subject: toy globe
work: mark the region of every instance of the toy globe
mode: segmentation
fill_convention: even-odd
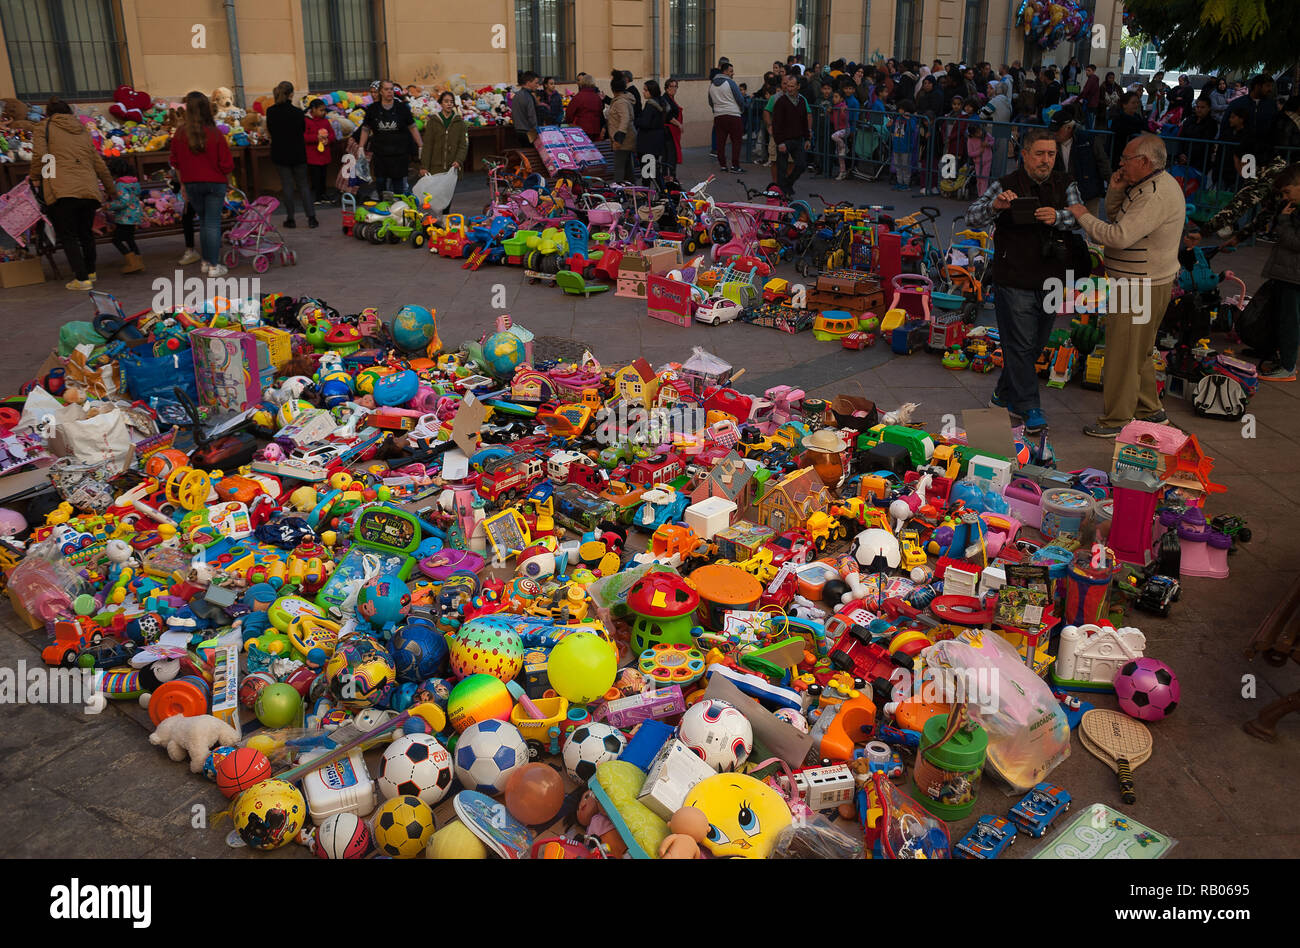
[[[499,378],[509,378],[516,368],[524,361],[525,353],[523,344],[519,337],[509,332],[497,332],[487,337],[482,346],[482,358],[493,374]]]
[[[456,676],[462,678],[477,674],[489,674],[505,682],[513,680],[522,669],[524,652],[522,640],[517,632],[489,617],[483,620],[469,620],[448,641],[451,669]]]
[[[409,587],[400,580],[391,577],[373,580],[362,587],[357,596],[356,605],[357,614],[373,627],[384,629],[391,628],[402,622],[411,604],[411,595]]]
[[[432,342],[439,341],[438,348],[441,348],[436,325],[436,312],[422,306],[408,305],[401,308],[394,318],[391,330],[393,339],[403,351],[413,352],[425,351]]]
[[[650,572],[638,579],[628,592],[627,609],[633,616],[631,645],[634,653],[639,654],[659,644],[692,646],[693,615],[699,604],[699,595],[681,576],[670,572]]]
[[[454,730],[459,733],[474,724],[490,720],[508,720],[514,703],[505,684],[499,679],[487,674],[472,674],[453,687],[447,699],[447,716]]]
[[[306,815],[306,805],[301,793],[290,783],[275,778],[261,782],[240,794],[233,811],[234,824],[241,838],[250,847],[263,850],[276,849],[294,840],[302,828]]]

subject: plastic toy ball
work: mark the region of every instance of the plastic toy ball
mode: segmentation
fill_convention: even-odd
[[[254,710],[259,721],[264,727],[273,728],[285,727],[294,723],[301,714],[302,700],[297,690],[287,683],[275,683],[267,686],[260,691],[255,699]]]
[[[351,812],[341,812],[326,818],[317,829],[313,841],[312,852],[320,858],[335,859],[355,859],[364,858],[373,849],[374,843],[367,824]]]
[[[461,822],[457,820],[446,825],[433,834],[426,848],[426,857],[432,859],[485,859],[488,855],[487,846]]]
[[[306,817],[306,805],[301,793],[291,784],[283,780],[272,779],[263,781],[240,795],[233,809],[233,820],[239,835],[249,847],[264,850],[276,849],[296,839]]]
[[[362,587],[358,594],[356,607],[358,615],[373,627],[383,629],[393,627],[402,621],[411,604],[410,590],[402,580],[388,578],[374,580]]]
[[[1174,671],[1163,662],[1153,658],[1144,657],[1126,663],[1115,676],[1114,683],[1115,692],[1121,711],[1139,720],[1153,722],[1161,720],[1174,711],[1180,698],[1180,685]]]
[[[402,795],[388,800],[376,811],[373,821],[373,833],[379,849],[385,854],[394,858],[403,859],[415,858],[422,854],[434,830],[435,819],[432,809],[418,797]]]
[[[490,720],[507,720],[514,705],[508,690],[501,680],[489,674],[473,674],[458,683],[451,691],[447,701],[447,716],[453,728],[459,733],[474,724]]]
[[[264,753],[251,747],[240,747],[223,756],[215,765],[215,779],[219,789],[228,799],[266,779],[271,776],[271,764]]]
[[[559,812],[564,800],[563,780],[558,773],[547,764],[536,762],[527,764],[512,774],[506,783],[505,794],[506,806],[511,815],[526,825],[539,825],[549,823]]]
[[[575,704],[589,704],[604,694],[613,683],[617,670],[617,656],[614,647],[594,633],[576,632],[568,635],[558,643],[550,653],[547,664],[548,679],[556,692]]]

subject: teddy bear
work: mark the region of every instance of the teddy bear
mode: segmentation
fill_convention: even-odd
[[[198,774],[202,769],[212,747],[234,745],[239,741],[239,734],[233,726],[211,715],[186,716],[172,715],[161,721],[149,738],[150,743],[156,746],[165,746],[170,759],[179,762],[189,755],[191,772]]]

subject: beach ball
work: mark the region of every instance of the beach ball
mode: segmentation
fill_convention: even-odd
[[[515,679],[522,668],[524,651],[522,641],[518,633],[496,623],[471,620],[448,638],[451,670],[458,677],[464,678],[478,674],[492,675],[504,682]]]
[[[505,685],[501,680],[486,674],[475,674],[467,677],[452,689],[447,702],[447,716],[454,730],[460,733],[473,724],[489,720],[508,720],[513,706],[513,701]]]

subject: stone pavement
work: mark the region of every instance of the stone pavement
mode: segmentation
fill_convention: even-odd
[[[1300,809],[1282,804],[1284,789],[1300,769],[1300,716],[1284,719],[1276,746],[1246,736],[1239,727],[1264,704],[1300,686],[1295,665],[1277,669],[1243,660],[1242,650],[1260,619],[1294,581],[1300,559],[1300,522],[1284,488],[1300,473],[1300,436],[1292,419],[1300,388],[1265,383],[1252,405],[1256,436],[1244,438],[1242,426],[1198,419],[1177,399],[1166,404],[1172,423],[1197,434],[1229,492],[1211,499],[1211,513],[1236,513],[1249,520],[1254,536],[1231,560],[1232,576],[1224,581],[1189,579],[1170,619],[1135,616],[1149,641],[1149,653],[1170,663],[1182,680],[1182,701],[1176,715],[1154,726],[1155,754],[1137,773],[1139,803],[1121,810],[1180,841],[1174,856],[1293,857],[1300,855]],[[943,370],[936,355],[893,356],[882,344],[861,352],[741,324],[679,328],[646,318],[644,304],[606,294],[586,300],[527,283],[517,268],[464,271],[456,264],[407,247],[371,246],[341,235],[338,210],[322,210],[320,230],[283,231],[299,258],[297,267],[273,266],[262,278],[262,291],[318,295],[346,313],[374,305],[386,317],[407,302],[437,307],[441,337],[450,345],[485,331],[498,311],[490,306],[495,283],[505,287],[507,312],[538,335],[570,337],[588,345],[607,364],[644,356],[653,364],[683,360],[697,344],[748,370],[739,387],[753,393],[780,381],[799,385],[815,396],[864,393],[885,409],[908,400],[921,403],[918,420],[937,426],[944,414],[986,406],[995,377]],[[166,857],[248,855],[224,846],[225,829],[194,828],[194,805],[204,806],[209,821],[226,803],[213,786],[147,743],[150,722],[137,705],[113,705],[97,716],[68,705],[6,706],[0,736],[0,855],[59,857]],[[12,336],[0,354],[0,390],[14,391],[46,356],[62,323],[92,315],[84,296],[63,290],[61,281],[0,292],[0,310]],[[1063,468],[1107,467],[1113,445],[1080,434],[1101,408],[1101,395],[1072,386],[1043,392],[1053,446]],[[100,288],[116,294],[129,314],[150,305],[152,278],[169,275],[183,247],[179,236],[143,240],[146,275],[120,277],[112,246],[101,247]],[[1071,756],[1050,778],[1070,792],[1078,808],[1098,801],[1120,806],[1113,775],[1075,742]],[[804,178],[799,195],[821,192],[829,199],[894,204],[901,215],[923,202],[880,185]],[[41,634],[27,632],[5,601],[0,610],[0,667],[40,666]],[[1218,258],[1256,288],[1268,246]],[[477,212],[487,197],[479,175],[465,182],[454,209]],[[1015,800],[987,780],[976,813],[1004,812]],[[698,151],[690,153],[679,177],[689,184],[709,173],[714,164]],[[944,241],[963,203],[928,197],[944,211],[938,231]],[[718,199],[742,199],[743,193],[727,175],[711,188]],[[1256,676],[1255,698],[1242,698],[1246,674]],[[764,168],[742,176],[752,185],[768,178]],[[1012,851],[1021,858],[1036,848],[1026,839]],[[246,263],[230,275],[255,276]],[[970,823],[953,826],[955,840]],[[294,846],[275,855],[302,855]]]

